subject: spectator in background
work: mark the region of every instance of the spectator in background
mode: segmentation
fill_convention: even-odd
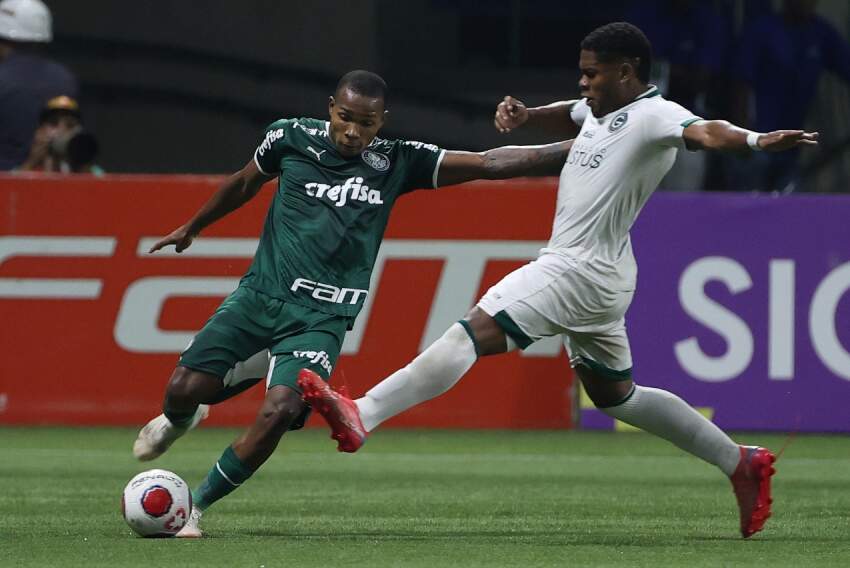
[[[50,99],[41,113],[27,160],[17,170],[22,171],[31,171],[65,173],[87,173],[100,176],[104,171],[94,163],[98,150],[98,143],[92,134],[84,130],[77,101],[65,95]]]
[[[652,0],[635,3],[626,13],[626,20],[642,29],[653,46],[653,63],[652,80],[666,98],[693,110],[698,115],[708,119],[729,114],[719,88],[723,83],[724,65],[731,47],[733,35],[733,23],[731,17],[724,17],[714,2],[687,0]],[[698,152],[679,152],[674,166],[662,182],[661,187],[670,190],[702,190],[706,169],[707,153]]]
[[[0,171],[12,169],[25,161],[37,126],[40,113],[49,99],[61,95],[78,96],[78,87],[76,79],[66,67],[38,54],[39,48],[52,40],[52,28],[50,11],[41,0],[1,0],[0,8]]]
[[[641,2],[627,13],[627,20],[642,29],[653,46],[654,79],[658,82],[659,89],[666,90],[664,97],[703,115],[709,114],[707,94],[723,70],[724,62],[732,40],[732,22],[723,18],[712,2],[688,0],[654,0]]]
[[[783,0],[781,13],[765,14],[745,26],[732,65],[738,82],[733,113],[733,121],[761,132],[771,131],[781,124],[793,129],[802,128],[808,111],[816,94],[820,76],[824,70],[832,71],[850,84],[850,47],[830,24],[815,13],[817,0]],[[787,189],[796,176],[798,164],[798,152],[792,150],[778,159],[774,155],[762,154],[745,159],[734,160],[730,165],[731,172],[729,182],[745,189],[774,191]]]

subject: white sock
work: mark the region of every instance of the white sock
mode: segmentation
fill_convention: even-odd
[[[739,446],[714,424],[673,393],[659,389],[635,385],[635,390],[629,399],[617,406],[599,409],[608,415],[667,440],[684,450],[718,467],[730,477],[735,470],[740,460]]]
[[[454,386],[476,361],[477,357],[474,344],[467,332],[461,324],[455,323],[437,340],[405,367],[397,371],[372,388],[361,398],[356,401],[364,427],[370,431],[389,418],[396,415],[413,406],[442,394]]]

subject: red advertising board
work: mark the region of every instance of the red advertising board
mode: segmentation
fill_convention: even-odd
[[[0,424],[140,424],[159,411],[164,387],[181,349],[248,268],[272,193],[268,186],[254,201],[214,225],[183,254],[145,252],[152,241],[187,220],[219,184],[222,178],[193,176],[125,176],[57,178],[0,176]],[[378,261],[369,300],[347,340],[332,380],[358,394],[406,363],[464,313],[491,284],[532,257],[548,237],[554,205],[554,179],[479,183],[411,194],[397,203]],[[484,359],[449,393],[395,418],[387,425],[410,427],[565,428],[572,425],[571,375],[561,345],[550,340],[529,351]],[[244,425],[253,418],[263,393],[260,386],[213,409],[210,424]]]

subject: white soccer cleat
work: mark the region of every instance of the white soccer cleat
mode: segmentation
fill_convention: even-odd
[[[204,532],[200,529],[199,524],[203,511],[194,506],[193,505],[189,518],[184,526],[175,536],[177,538],[201,538]]]
[[[174,425],[162,414],[154,418],[141,429],[133,447],[133,454],[139,461],[147,461],[155,459],[167,451],[174,441],[196,426],[199,422],[207,417],[209,413],[209,405],[201,404],[198,408],[190,424],[185,427],[178,427]]]

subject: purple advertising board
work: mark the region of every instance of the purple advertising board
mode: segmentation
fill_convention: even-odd
[[[790,196],[658,193],[650,200],[632,230],[632,242],[639,268],[637,291],[626,319],[633,354],[635,383],[671,390],[708,415],[723,429],[838,432],[850,432],[850,196]],[[580,424],[586,428],[615,428],[614,421],[583,401]]]

